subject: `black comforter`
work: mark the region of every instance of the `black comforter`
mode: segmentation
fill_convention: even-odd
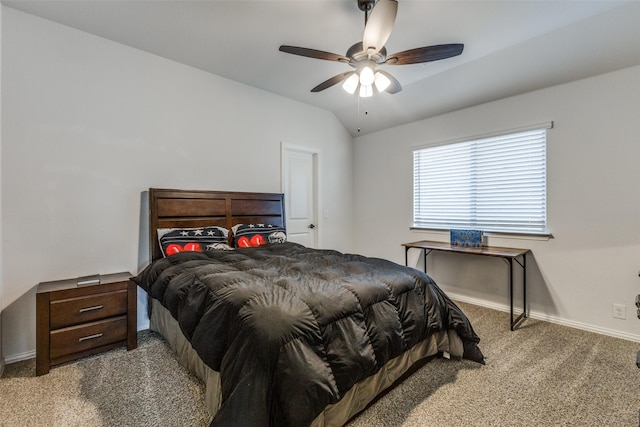
[[[384,260],[345,254],[334,251],[310,249],[292,242],[238,250],[182,253],[155,261],[133,280],[169,310],[201,359],[211,368],[220,372],[223,400],[221,408],[214,418],[211,426],[306,426],[329,404],[337,402],[355,383],[377,372],[385,363],[435,332],[453,328],[464,341],[464,357],[483,363],[483,356],[477,346],[479,340],[465,315],[425,273]]]

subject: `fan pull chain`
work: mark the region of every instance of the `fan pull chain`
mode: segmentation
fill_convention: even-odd
[[[358,94],[357,99],[357,123],[358,127],[357,130],[358,134],[361,130],[360,125],[360,100],[361,98]]]
[[[357,96],[357,132],[360,133],[361,129],[360,124],[361,120],[360,107],[360,103],[361,97],[359,96]],[[368,112],[365,108],[364,112],[364,116],[368,116]]]

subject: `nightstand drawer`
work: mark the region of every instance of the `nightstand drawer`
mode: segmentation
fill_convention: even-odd
[[[124,314],[127,314],[127,300],[128,294],[126,289],[111,292],[52,301],[50,310],[50,329],[56,329],[68,326],[75,325]]]
[[[62,356],[87,350],[120,341],[126,341],[127,337],[127,316],[120,316],[115,318],[69,327],[50,332],[50,357],[54,360]]]

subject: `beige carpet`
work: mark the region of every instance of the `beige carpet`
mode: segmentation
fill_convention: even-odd
[[[514,333],[508,329],[508,314],[466,304],[459,304],[470,318],[482,340],[480,346],[487,358],[487,364],[482,366],[473,362],[439,359],[431,361],[352,421],[348,427],[401,426],[637,426],[640,406],[640,370],[635,365],[635,356],[640,344],[529,319]],[[209,419],[202,402],[204,391],[201,384],[180,367],[162,339],[155,333],[140,332],[138,349],[130,352],[120,349],[55,368],[47,375],[35,378],[35,364],[33,360],[7,365],[0,381],[0,426],[208,426]]]
[[[349,427],[387,426],[637,426],[640,406],[640,370],[635,365],[636,352],[640,349],[640,344],[529,319],[517,331],[511,332],[508,325],[508,314],[467,304],[459,304],[469,317],[481,339],[480,347],[487,358],[485,367],[466,361],[461,362],[438,359],[430,362],[358,417]]]
[[[129,426],[207,426],[210,421],[203,403],[204,393],[203,385],[179,366],[170,349],[157,334],[146,331],[138,334],[138,348],[128,353],[125,348],[115,350],[51,369],[50,374],[35,377],[35,359],[8,365],[0,381],[0,427],[42,426],[70,427]]]

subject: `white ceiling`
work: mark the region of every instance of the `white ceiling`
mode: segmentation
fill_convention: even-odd
[[[338,85],[318,93],[309,90],[324,80],[351,68],[344,64],[290,55],[277,51],[281,43],[343,54],[354,43],[361,40],[365,14],[358,9],[356,0],[224,1],[148,0],[144,1],[56,0],[1,0],[4,5],[183,63],[267,91],[332,111],[352,135],[362,135],[439,114],[525,92],[640,64],[640,1],[490,1],[476,0],[462,1],[400,0],[394,29],[386,46],[389,53],[435,44],[464,43],[465,49],[461,56],[427,64],[383,66],[403,84],[403,92],[392,95],[383,92],[365,100],[348,94]]]

